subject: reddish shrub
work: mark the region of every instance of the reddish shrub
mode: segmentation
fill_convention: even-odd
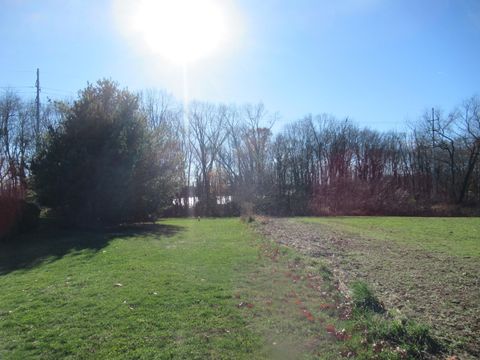
[[[24,200],[24,193],[21,189],[5,188],[0,190],[0,240],[2,240],[13,234],[24,231],[27,231],[36,227],[38,222],[38,218],[41,210],[35,205]]]
[[[0,239],[4,238],[8,234],[13,230],[13,228],[17,222],[20,212],[21,203],[20,202],[21,199],[18,191],[8,189],[6,190],[0,191]]]

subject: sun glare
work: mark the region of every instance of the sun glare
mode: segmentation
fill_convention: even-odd
[[[219,0],[141,0],[136,3],[131,18],[133,30],[138,33],[150,50],[175,63],[190,63],[210,55],[220,48],[227,41],[228,31],[226,19],[226,13]]]

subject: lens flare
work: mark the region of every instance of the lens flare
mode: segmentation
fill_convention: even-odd
[[[142,0],[135,3],[132,10],[131,19],[132,30],[138,33],[150,50],[175,63],[190,63],[212,54],[226,42],[228,35],[228,29],[225,11],[218,0]]]

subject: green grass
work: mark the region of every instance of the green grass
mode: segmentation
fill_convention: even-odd
[[[333,285],[331,273],[321,261],[304,257],[255,234],[249,226],[238,219],[167,220],[155,225],[145,225],[100,232],[71,232],[54,228],[24,237],[12,246],[0,245],[0,359],[38,359],[121,358],[165,359],[176,358],[194,359],[217,358],[232,359],[281,358],[312,358],[335,359],[347,344],[326,331],[326,325],[341,330],[348,322],[340,319],[336,306],[341,299]]]
[[[84,359],[88,358],[127,359],[223,359],[338,359],[350,353],[366,359],[374,355],[373,342],[387,339],[381,358],[400,358],[388,337],[393,333],[403,331],[407,340],[394,343],[403,346],[423,328],[396,329],[378,313],[374,321],[349,317],[351,312],[335,285],[331,270],[322,260],[309,257],[256,235],[251,226],[234,219],[177,219],[99,232],[73,232],[51,228],[23,237],[15,245],[0,244],[0,359]],[[359,289],[360,301],[375,299],[369,289]],[[373,329],[369,337],[365,339],[364,330],[369,327]]]
[[[173,220],[164,222],[146,232],[141,229],[123,230],[115,234],[81,233],[71,234],[67,233],[39,242],[35,238],[16,249],[2,249],[0,260],[0,289],[0,359],[113,358],[250,358],[261,346],[261,337],[245,327],[243,312],[235,306],[237,300],[232,297],[236,280],[257,261],[257,249],[251,246],[252,234],[238,219],[221,220]]]
[[[303,218],[301,221],[319,223],[353,234],[381,240],[390,240],[420,247],[430,251],[441,252],[451,255],[462,256],[480,257],[480,218],[437,218],[415,217],[329,217],[325,218]]]
[[[385,308],[365,282],[358,281],[351,284],[353,308],[352,316],[352,320],[356,328],[363,328],[365,339],[374,344],[372,351],[368,353],[361,354],[361,356],[366,358],[373,357],[376,352],[378,357],[388,359],[397,357],[422,358],[425,353],[438,353],[444,350],[443,345],[432,336],[430,329],[426,326],[406,318],[399,318],[397,314],[385,314]],[[388,350],[387,345],[390,346],[390,352],[384,350]]]
[[[330,270],[318,259],[313,259],[299,254],[287,248],[264,239],[261,243],[259,263],[253,270],[246,281],[240,285],[235,296],[240,300],[245,299],[253,306],[251,310],[245,312],[249,328],[262,335],[264,342],[262,351],[268,358],[279,359],[334,359],[341,358],[340,353],[349,349],[351,345],[348,341],[336,339],[334,332],[349,326],[349,321],[342,319],[341,312],[338,308],[343,299],[333,284],[333,279]]]
[[[368,286],[368,285],[363,282],[358,281],[351,283],[352,300],[354,308],[363,311],[372,311],[378,313],[383,313],[385,310],[383,305],[376,297]]]
[[[352,281],[365,281],[385,303],[387,312],[396,311],[419,323],[407,321],[400,327],[394,322],[377,321],[378,315],[365,317],[364,326],[370,329],[370,333],[381,339],[403,338],[405,343],[412,343],[413,347],[403,347],[412,356],[425,350],[430,351],[441,348],[464,359],[478,358],[480,352],[477,333],[479,314],[479,289],[478,285],[480,248],[480,218],[424,218],[402,217],[329,217],[325,218],[299,218],[293,221],[309,225],[310,232],[319,234],[325,247],[334,253],[339,267],[348,274]],[[369,307],[374,302],[369,292],[363,287],[356,288],[353,282],[353,295],[365,300]],[[428,337],[426,328],[417,323],[429,325],[431,333],[442,345]]]

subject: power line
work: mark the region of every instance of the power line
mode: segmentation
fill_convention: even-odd
[[[1,89],[10,89],[27,88],[35,88],[35,86],[0,86]]]
[[[15,89],[14,94],[30,94],[31,96],[32,92],[31,91],[21,90],[16,90]],[[6,89],[0,88],[0,91],[4,91],[2,92],[7,93],[12,90],[10,89]]]
[[[76,95],[74,91],[50,87],[40,87],[39,69],[37,68],[35,85],[17,85],[15,86],[7,84],[0,86],[0,91],[5,93],[12,92],[23,97],[27,97],[29,95],[34,95],[35,97],[34,101],[36,109],[36,121],[38,124],[38,121],[40,110],[41,95],[40,92],[44,95],[49,96],[53,98],[66,97],[71,97]],[[39,131],[39,125],[36,124],[36,128],[37,134]],[[14,72],[19,72],[17,71],[11,71]]]
[[[42,89],[50,90],[52,91],[61,92],[72,93],[72,91],[59,89],[47,87],[42,87]]]

